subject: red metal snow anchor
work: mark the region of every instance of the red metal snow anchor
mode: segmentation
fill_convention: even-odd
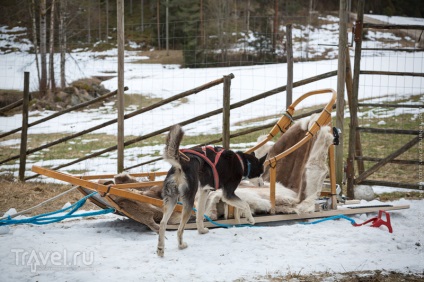
[[[370,219],[360,224],[355,223],[354,226],[361,226],[366,224],[370,222],[372,222],[371,227],[379,227],[382,225],[386,226],[387,227],[389,232],[392,233],[393,233],[393,229],[392,228],[390,219],[390,215],[388,212],[381,210],[379,210],[378,216]],[[382,218],[383,213],[384,213],[386,217],[386,221],[385,222]]]

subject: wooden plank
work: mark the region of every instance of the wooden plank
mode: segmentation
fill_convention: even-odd
[[[423,165],[424,161],[416,160],[403,160],[393,159],[395,160],[390,160],[389,163],[399,164],[414,165]],[[382,160],[382,158],[368,157],[363,156],[361,157],[356,157],[356,159],[360,159],[366,161],[378,162]]]
[[[383,71],[372,71],[362,70],[361,69],[360,74],[369,75],[380,75],[399,76],[407,76],[420,77],[424,77],[424,73],[408,72],[401,72]]]
[[[424,105],[408,104],[394,104],[376,103],[358,103],[357,105],[360,107],[383,107],[402,108],[417,108],[419,109],[424,108]]]
[[[282,214],[259,216],[254,217],[256,225],[260,225],[264,223],[276,223],[285,221],[296,220],[300,220],[320,218],[328,217],[342,214],[345,215],[350,215],[377,212],[380,210],[388,211],[392,211],[405,209],[409,209],[411,207],[408,205],[390,206],[383,205],[385,206],[378,207],[374,206],[370,207],[366,207],[351,209],[346,208],[335,210],[324,211],[302,214]],[[230,225],[236,225],[238,224],[235,219],[229,219],[225,220],[220,220],[214,221],[219,224]],[[184,229],[196,229],[196,222],[189,222]],[[205,227],[211,228],[218,227],[214,224],[208,221],[204,222]],[[173,230],[178,229],[178,225],[172,225],[168,224],[166,229]],[[240,224],[248,224],[247,220],[244,218],[240,218]]]
[[[138,188],[142,188],[151,187],[156,185],[160,185],[164,182],[162,181],[148,181],[144,182],[131,183],[123,184],[117,184],[110,186],[117,189],[127,189],[131,188],[135,189]]]
[[[393,182],[377,180],[365,180],[360,183],[366,185],[371,185],[386,186],[399,188],[412,189],[424,190],[424,185],[420,184],[406,183]]]
[[[357,127],[357,130],[363,132],[381,134],[396,134],[415,135],[419,135],[421,131],[417,130],[412,130],[392,129],[384,129],[380,128],[362,127]]]
[[[6,113],[8,111],[22,105],[23,103],[23,99],[21,99],[19,100],[14,102],[2,108],[0,108],[0,114]]]
[[[403,52],[420,52],[424,51],[424,49],[422,48],[362,48],[362,50],[371,51],[386,51]]]
[[[364,28],[375,29],[405,29],[410,30],[414,29],[419,30],[424,30],[424,26],[420,25],[416,25],[398,24],[380,24],[368,23],[364,23],[363,26]]]
[[[137,177],[154,177],[167,175],[168,172],[166,171],[162,171],[158,172],[154,172],[134,173],[129,173],[130,176]],[[113,177],[117,174],[100,174],[98,175],[90,175],[74,176],[76,177],[87,180],[100,179],[115,178]]]

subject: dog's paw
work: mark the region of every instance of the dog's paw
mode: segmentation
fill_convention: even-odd
[[[253,217],[248,217],[247,220],[249,224],[254,225],[255,223],[255,221]]]
[[[164,255],[164,248],[160,247],[158,247],[157,250],[157,254],[159,257],[163,257]]]
[[[183,242],[180,244],[178,245],[180,246],[178,246],[180,250],[184,249],[188,247],[187,243]]]
[[[205,227],[203,228],[198,230],[198,233],[201,234],[205,234],[209,232],[209,229]]]

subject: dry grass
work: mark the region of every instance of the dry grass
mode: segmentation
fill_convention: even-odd
[[[36,205],[61,193],[71,189],[71,185],[65,185],[37,182],[16,182],[12,179],[1,175],[0,182],[1,186],[0,191],[0,213],[1,217],[6,211],[14,207],[18,212],[27,209]],[[51,202],[46,205],[36,209],[29,213],[28,215],[34,215],[54,211],[62,208],[67,202],[74,203],[83,197],[81,193],[75,190]],[[88,202],[82,207],[86,210],[93,209],[100,209],[92,203]]]
[[[184,63],[183,55],[182,50],[169,50],[167,55],[167,50],[154,50],[152,51],[144,51],[139,54],[141,56],[148,56],[149,58],[150,59],[145,59],[139,60],[133,63],[159,64],[163,64],[165,65],[170,64],[174,64],[183,65]]]
[[[270,281],[274,282],[279,281],[287,281],[298,282],[302,281],[313,282],[327,281],[348,282],[390,282],[409,281],[414,282],[423,281],[423,275],[407,273],[389,272],[386,273],[378,270],[374,271],[359,271],[340,273],[333,273],[329,272],[308,274],[309,275],[303,275],[299,273],[290,273],[286,275],[270,274],[265,276],[255,277],[255,281]],[[246,281],[244,278],[235,280],[235,281],[240,282]]]

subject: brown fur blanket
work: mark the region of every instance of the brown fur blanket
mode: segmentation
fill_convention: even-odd
[[[159,230],[159,224],[158,224],[161,220],[163,215],[162,208],[154,205],[133,200],[113,195],[109,195],[118,205],[122,209],[131,215],[133,219],[149,227],[153,232],[154,230],[157,234]],[[161,192],[162,194],[162,185],[157,185],[141,189],[128,189],[132,192],[158,199],[162,199]],[[134,183],[141,182],[136,179],[132,177],[127,174],[117,174],[114,178],[116,184],[129,183]],[[174,212],[169,220],[169,224],[178,224],[180,220],[180,213]]]

